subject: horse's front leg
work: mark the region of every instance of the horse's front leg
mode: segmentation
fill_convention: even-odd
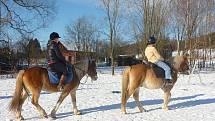
[[[70,91],[71,90],[69,90],[65,88],[64,89],[59,98],[56,104],[51,112],[51,116],[52,118],[56,118],[56,113],[59,108],[60,104],[62,103],[66,96],[68,96],[68,95]]]
[[[75,115],[80,115],[82,113],[77,109],[76,100],[76,90],[74,90],[70,92],[71,97],[73,106],[73,111]]]
[[[164,91],[164,100],[163,107],[161,107],[165,110],[169,110],[168,105],[169,101],[171,97],[171,95],[170,91],[166,91],[165,93]]]

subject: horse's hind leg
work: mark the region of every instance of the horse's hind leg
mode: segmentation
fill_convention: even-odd
[[[145,111],[144,112],[146,111],[143,107],[140,101],[139,100],[139,89],[140,88],[136,89],[135,93],[134,91],[133,97],[135,100],[138,107],[140,111],[141,112]]]
[[[38,101],[40,94],[40,92],[32,92],[32,104],[36,107],[39,112],[41,116],[41,117],[45,118],[49,118],[48,117],[44,109],[39,105]]]
[[[137,88],[138,87],[133,87],[129,86],[131,87],[125,92],[125,99],[122,99],[121,109],[122,113],[126,114],[126,105],[127,101],[133,93],[134,93]]]
[[[165,93],[164,91],[164,100],[163,107],[161,107],[165,110],[168,110],[169,109],[168,106],[169,101],[171,97],[171,95],[170,91],[166,91]]]
[[[70,93],[73,105],[73,111],[75,115],[80,115],[82,113],[77,109],[76,100],[76,90],[72,91]]]
[[[27,97],[27,93],[23,90],[20,101],[20,105],[16,112],[16,118],[22,120],[24,120],[23,116],[21,114],[22,106]]]
[[[69,91],[65,91],[65,87],[59,98],[56,104],[51,112],[51,116],[52,118],[56,118],[56,113],[60,105],[65,98],[67,95],[68,97]]]

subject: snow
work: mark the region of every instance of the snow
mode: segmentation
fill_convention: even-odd
[[[140,93],[140,100],[148,112],[140,113],[135,103],[133,98],[129,98],[127,105],[127,110],[128,114],[122,114],[120,110],[121,100],[121,74],[122,68],[117,68],[116,75],[110,75],[111,70],[106,68],[98,68],[98,77],[99,77],[97,81],[91,82],[89,78],[85,84],[80,85],[77,91],[77,104],[78,108],[82,113],[82,115],[74,115],[72,112],[72,108],[71,99],[69,95],[61,105],[57,113],[57,117],[56,121],[124,121],[190,121],[215,121],[215,72],[208,72],[200,73],[201,79],[203,79],[201,84],[197,74],[192,75],[188,81],[189,76],[185,75],[181,75],[172,91],[172,98],[170,104],[169,102],[170,109],[169,111],[165,111],[161,109],[163,101],[163,92],[160,90],[152,90],[141,88]],[[8,79],[3,77],[0,81],[0,121],[11,121],[15,119],[15,117],[12,113],[8,112],[8,104],[12,97],[15,87],[15,79],[13,78]],[[22,113],[25,119],[29,121],[39,121],[37,120],[45,121],[54,120],[50,118],[46,119],[41,119],[38,112],[29,99],[27,99],[24,105]],[[58,98],[61,93],[54,93],[42,92],[39,102],[49,115]],[[81,81],[84,82],[85,78]]]

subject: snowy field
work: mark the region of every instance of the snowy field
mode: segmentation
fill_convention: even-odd
[[[140,93],[140,99],[145,109],[149,112],[139,113],[133,98],[130,98],[127,105],[127,110],[128,114],[125,115],[120,112],[121,88],[121,73],[122,69],[118,68],[116,75],[112,76],[107,73],[110,73],[110,69],[100,68],[98,71],[98,75],[99,77],[97,81],[91,83],[90,78],[85,84],[81,84],[77,92],[77,105],[79,109],[82,113],[82,115],[73,115],[72,110],[71,98],[69,96],[65,99],[57,113],[57,119],[54,121],[215,121],[215,72],[205,72],[200,74],[202,81],[200,82],[198,74],[193,74],[188,82],[188,76],[181,75],[172,91],[172,98],[170,104],[169,102],[170,109],[169,111],[165,111],[161,109],[163,101],[163,92],[160,90],[152,90],[141,88]],[[15,85],[15,79],[0,79],[0,121],[11,121],[15,119],[14,115],[8,112],[8,104],[12,97],[14,91]],[[39,102],[49,115],[58,98],[60,93],[52,93],[42,92]],[[36,109],[31,103],[31,101],[27,99],[24,105],[22,113],[25,119],[31,121],[36,121],[40,120],[45,121],[54,120],[50,118],[46,119],[41,119]],[[85,78],[81,81],[84,82]]]

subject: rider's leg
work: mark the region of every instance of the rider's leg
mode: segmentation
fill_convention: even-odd
[[[165,63],[162,61],[157,61],[155,64],[160,67],[164,69],[165,73],[165,79],[168,83],[172,83],[172,79],[170,67]]]
[[[52,69],[53,70],[59,74],[60,75],[61,75],[58,86],[57,85],[58,90],[62,90],[64,85],[64,82],[68,73],[67,67],[66,64],[62,63],[55,63],[55,65],[54,63],[52,67],[51,65]]]
[[[58,90],[62,90],[63,89],[65,78],[66,80],[66,75],[64,74],[62,74],[59,82],[58,87],[57,85]]]

